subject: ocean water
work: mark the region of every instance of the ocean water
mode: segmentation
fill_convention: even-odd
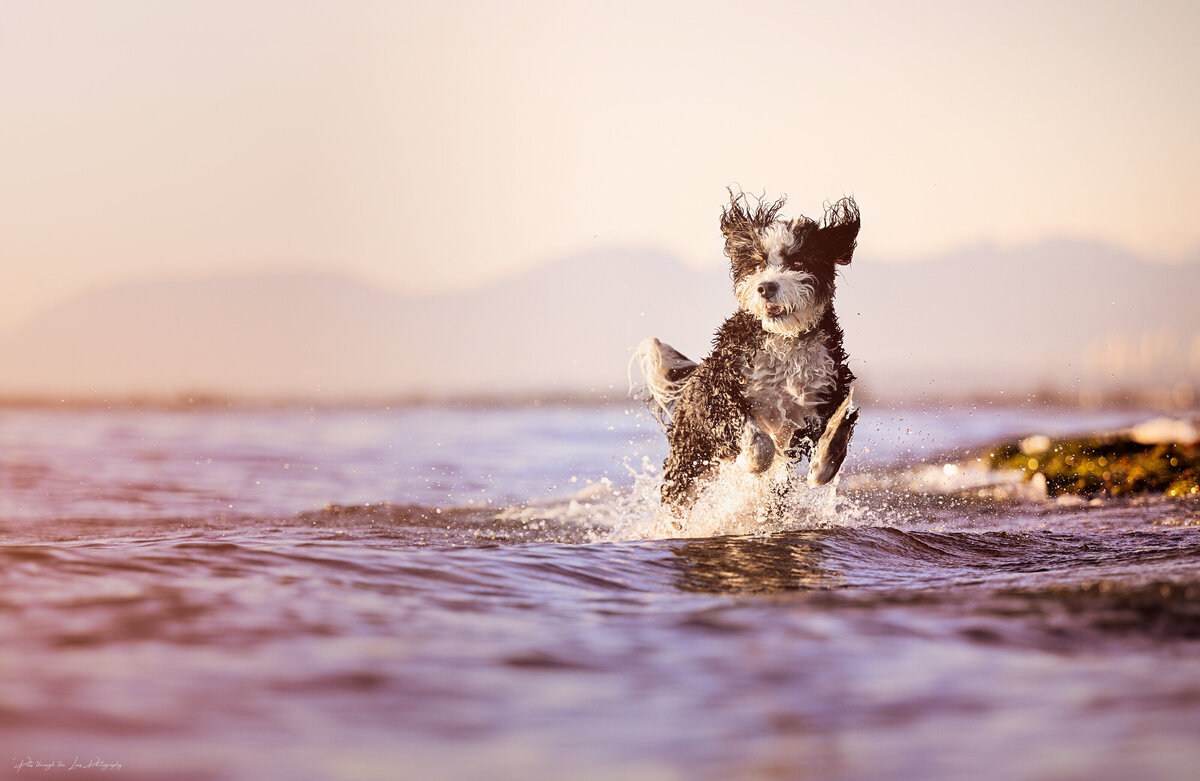
[[[1147,417],[1135,411],[1102,413],[962,405],[938,409],[867,408],[837,485],[800,491],[773,515],[748,477],[726,475],[681,523],[662,513],[654,498],[666,441],[651,419],[633,406],[497,408],[434,406],[341,410],[198,409],[194,410],[0,409],[0,757],[16,777],[176,779],[558,779],[827,778],[1186,779],[1200,768],[1200,501],[1152,499],[1057,503],[954,462],[999,437],[1117,428]]]

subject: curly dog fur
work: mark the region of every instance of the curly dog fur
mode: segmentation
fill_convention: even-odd
[[[666,429],[671,450],[664,463],[663,502],[674,508],[686,507],[694,499],[699,486],[721,462],[734,461],[749,472],[764,472],[779,458],[793,463],[809,458],[808,482],[816,487],[830,481],[840,468],[858,414],[849,401],[854,375],[848,367],[841,328],[832,305],[838,266],[849,264],[856,248],[861,216],[853,199],[845,198],[828,207],[820,224],[802,216],[788,221],[779,217],[785,199],[751,204],[744,194],[732,192],[720,220],[739,309],[718,328],[710,355],[698,364],[655,338],[644,340],[637,352],[654,411]]]

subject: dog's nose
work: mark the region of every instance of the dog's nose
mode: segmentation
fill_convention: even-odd
[[[757,291],[764,299],[769,300],[777,293],[779,285],[775,282],[764,282],[757,287]]]

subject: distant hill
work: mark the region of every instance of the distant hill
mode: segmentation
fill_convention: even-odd
[[[580,254],[497,284],[433,296],[407,297],[351,278],[333,275],[284,274],[145,281],[97,289],[44,312],[27,323],[0,336],[0,393],[88,392],[101,394],[199,392],[298,396],[470,392],[490,395],[533,390],[594,391],[623,388],[629,353],[642,337],[678,319],[694,318],[696,325],[677,329],[695,353],[705,350],[711,328],[730,308],[727,280],[716,284],[668,255],[644,250],[612,250]]]
[[[0,337],[0,393],[103,394],[198,392],[298,396],[383,396],[407,393],[622,392],[630,350],[646,335],[656,335],[694,357],[704,356],[714,329],[733,309],[731,283],[724,267],[698,272],[668,254],[640,249],[612,249],[572,255],[496,284],[431,296],[405,296],[338,275],[272,274],[138,282],[95,290],[47,311]],[[1200,264],[1155,265],[1097,244],[1049,242],[1013,250],[982,248],[915,263],[887,264],[860,258],[843,272],[838,304],[854,368],[872,390],[889,396],[1082,383],[1136,383],[1200,379],[1200,311],[1192,301],[1200,287]]]

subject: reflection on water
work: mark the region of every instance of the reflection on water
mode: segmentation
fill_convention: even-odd
[[[671,548],[680,572],[675,585],[682,591],[725,593],[763,593],[804,589],[828,589],[838,587],[842,581],[839,572],[823,567],[823,550],[812,543],[813,537],[799,533],[785,533],[762,539],[724,537],[686,543]]]

